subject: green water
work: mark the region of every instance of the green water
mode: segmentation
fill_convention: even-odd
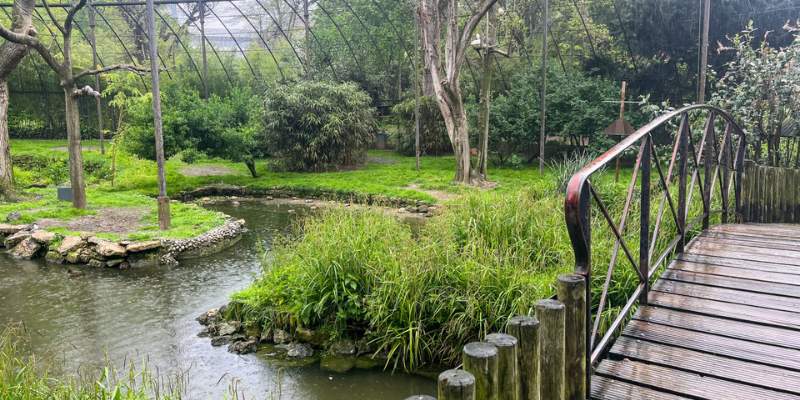
[[[237,245],[217,255],[197,260],[186,261],[175,267],[151,267],[124,271],[86,268],[83,276],[69,277],[64,266],[46,264],[40,261],[17,261],[0,253],[0,324],[23,323],[30,337],[34,354],[60,359],[57,373],[72,374],[101,365],[106,357],[116,365],[146,360],[152,370],[164,374],[185,374],[188,382],[187,399],[219,399],[233,384],[246,399],[399,399],[415,394],[433,394],[435,390],[433,381],[416,376],[372,370],[355,370],[342,374],[325,371],[316,365],[309,367],[286,367],[263,356],[253,354],[241,356],[229,353],[225,347],[212,347],[207,338],[196,337],[201,328],[194,319],[200,313],[223,304],[231,293],[248,285],[260,270],[260,259],[276,235],[286,231],[292,222],[309,211],[299,206],[253,201],[242,202],[241,206],[218,205],[211,207],[247,221],[249,231]]]

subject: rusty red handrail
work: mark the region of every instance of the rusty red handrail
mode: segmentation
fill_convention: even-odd
[[[587,302],[592,305],[591,288],[592,268],[591,245],[591,203],[596,203],[616,238],[615,246],[607,272],[602,294],[596,307],[587,307],[586,315],[587,337],[587,380],[593,368],[636,303],[646,304],[650,278],[673,251],[680,253],[684,247],[687,232],[691,226],[686,220],[687,196],[690,203],[696,181],[703,204],[702,222],[704,228],[708,228],[714,186],[718,180],[722,201],[722,221],[727,222],[730,184],[733,177],[735,210],[739,211],[742,168],[747,140],[744,132],[729,113],[711,105],[691,105],[656,118],[586,165],[573,176],[567,185],[565,203],[565,220],[575,256],[575,272],[585,277],[587,282]],[[616,224],[591,182],[591,177],[638,144],[639,150],[620,223]],[[639,277],[639,283],[603,336],[595,344],[601,315],[607,300],[608,289],[620,247]],[[639,261],[634,259],[623,238],[639,172],[641,176],[640,195]],[[653,132],[676,119],[680,119],[680,126],[673,143],[672,154],[665,177],[653,140]],[[678,228],[677,235],[653,263],[651,258],[667,203]],[[658,179],[655,186],[661,188],[663,193],[651,239],[650,213],[651,167],[654,158]],[[701,142],[697,149],[692,141],[689,113],[708,113]],[[678,205],[674,205],[669,187],[676,173],[678,180]],[[720,141],[715,134],[716,118],[721,118],[725,128]],[[734,134],[740,139],[734,150],[733,138]],[[597,317],[592,321],[593,308],[597,310]],[[689,168],[692,164],[695,169],[689,177]],[[700,173],[701,163],[705,173]],[[731,169],[735,172],[731,178]]]

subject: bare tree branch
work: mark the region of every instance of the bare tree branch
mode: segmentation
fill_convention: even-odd
[[[42,3],[51,21],[62,34],[62,35],[66,33],[64,28],[56,18],[52,11],[47,2],[47,0],[42,0]]]
[[[48,49],[36,38],[36,31],[32,27],[28,30],[28,34],[22,34],[11,31],[0,25],[0,37],[12,42],[28,46],[35,49],[38,52],[48,65],[56,71],[60,71],[62,69],[62,65],[58,62]]]
[[[83,77],[92,75],[96,75],[109,72],[123,70],[138,73],[149,73],[151,69],[140,67],[135,65],[127,64],[116,64],[97,69],[87,69],[80,72],[74,75],[73,80],[77,80]]]
[[[482,0],[482,1],[476,12],[468,20],[463,29],[461,37],[457,44],[456,62],[459,63],[465,56],[467,47],[469,46],[470,40],[475,30],[483,17],[498,0]]]
[[[76,5],[69,9],[64,25],[64,31],[62,31],[65,35],[72,30],[72,28],[75,16],[86,4],[88,0],[80,0]]]

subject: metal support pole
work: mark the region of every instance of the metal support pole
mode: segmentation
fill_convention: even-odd
[[[310,24],[309,17],[310,19],[309,6],[309,0],[303,0],[303,13],[304,35],[304,58],[305,70],[309,78],[311,76],[310,61]]]
[[[706,91],[706,81],[708,56],[710,15],[711,9],[711,0],[704,0],[703,21],[703,26],[701,46],[700,50],[701,56],[698,86],[698,103],[705,103]]]
[[[94,7],[90,1],[88,9],[90,33],[89,31],[90,43],[92,49],[93,63],[95,69],[99,68],[96,39],[96,14]],[[101,99],[99,96],[95,96],[97,119],[97,129],[99,134],[100,146],[100,150],[101,154],[105,154],[104,142],[105,142],[103,126],[104,124]],[[95,84],[95,90],[101,93],[102,91],[99,74],[94,74]]]
[[[545,128],[546,122],[546,102],[547,74],[547,35],[549,23],[549,0],[544,0],[544,23],[542,29],[542,44],[541,77],[542,81],[541,86],[540,138],[539,149],[539,171],[541,175],[544,171],[544,165],[546,134]]]
[[[650,211],[651,195],[650,191],[651,161],[651,136],[648,134],[643,140],[645,141],[641,159],[640,171],[641,171],[640,227],[640,235],[639,268],[641,276],[645,278],[640,282],[643,286],[639,299],[640,306],[648,304],[649,283],[649,275],[650,263],[649,259],[650,251],[649,245],[650,231]]]
[[[199,14],[200,25],[201,45],[202,69],[202,73],[203,83],[202,81],[204,99],[208,99],[209,95],[208,80],[208,65],[206,44],[205,25],[205,2],[202,0],[197,4],[200,9]]]
[[[158,54],[155,31],[154,0],[147,0],[146,12],[149,41],[149,48],[150,62],[152,85],[152,105],[153,111],[156,158],[158,170],[158,184],[159,188],[158,205],[158,216],[160,229],[165,230],[169,228],[170,223],[169,199],[167,196],[165,172],[165,161],[163,143],[163,134],[160,91],[160,79],[158,61]]]

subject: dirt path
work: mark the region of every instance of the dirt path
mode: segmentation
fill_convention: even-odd
[[[143,225],[142,221],[149,210],[145,207],[136,207],[132,208],[107,208],[98,210],[96,215],[90,215],[77,218],[66,221],[55,219],[44,219],[36,222],[41,228],[59,227],[64,227],[72,231],[80,232],[105,233],[127,233],[134,232],[141,229]]]
[[[459,195],[455,193],[446,192],[437,190],[423,189],[419,185],[415,184],[411,184],[405,187],[406,189],[410,189],[424,193],[428,194],[434,198],[438,201],[445,201],[453,199],[458,197]]]
[[[239,171],[224,165],[189,165],[181,168],[179,171],[182,175],[189,177],[215,176],[236,175],[242,175]]]

